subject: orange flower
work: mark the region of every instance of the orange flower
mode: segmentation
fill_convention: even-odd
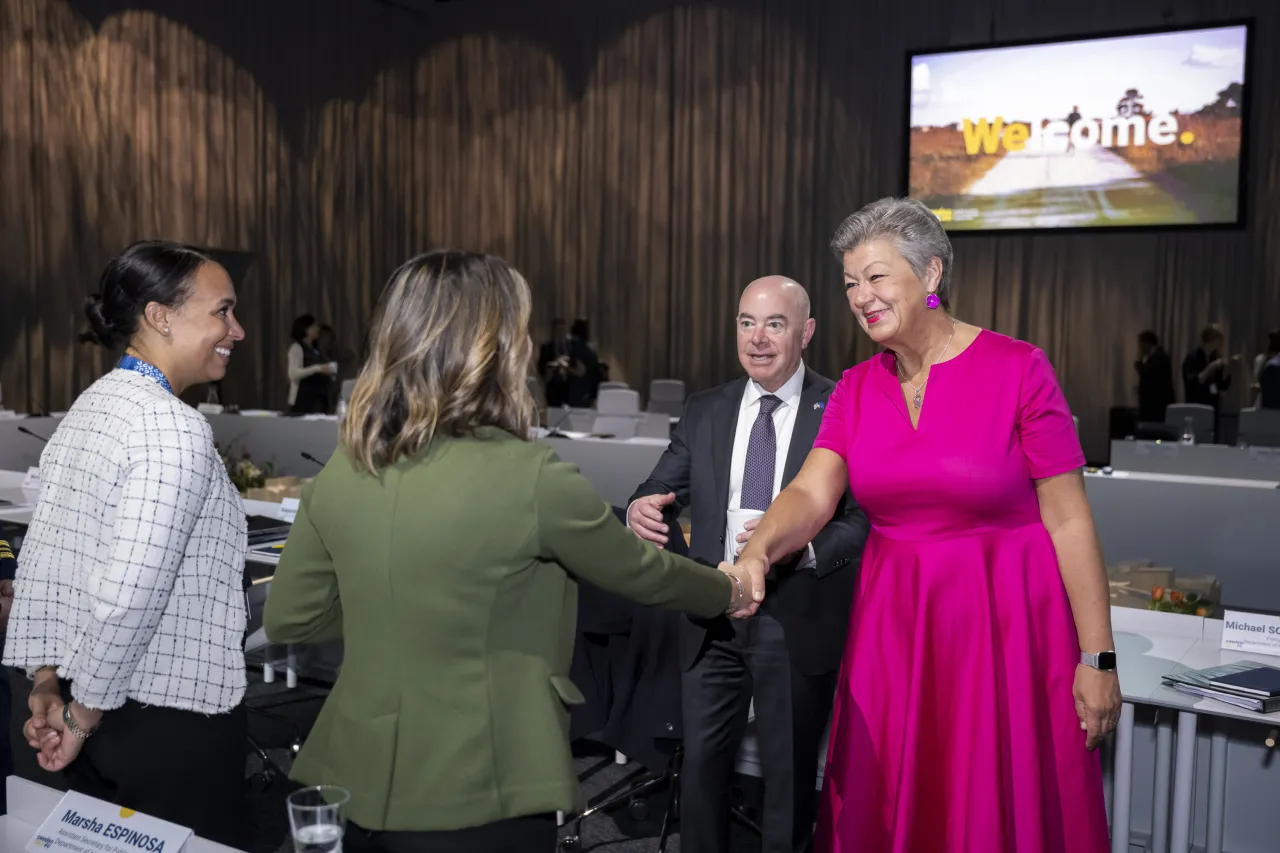
[[[1158,601],[1163,600],[1165,591],[1164,587],[1157,586],[1152,589],[1151,594],[1152,600]]]
[[[1177,604],[1181,603],[1185,598],[1184,594],[1178,591],[1174,590],[1170,592],[1170,599],[1172,603]]]
[[[1195,614],[1196,616],[1205,617],[1209,614],[1207,608],[1201,607],[1196,609]]]

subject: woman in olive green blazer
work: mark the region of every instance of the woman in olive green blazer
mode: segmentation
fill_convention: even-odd
[[[763,592],[728,564],[712,570],[643,543],[620,524],[582,476],[545,447],[528,441],[533,408],[525,380],[531,355],[529,289],[519,274],[492,256],[437,252],[411,260],[392,276],[376,312],[368,359],[353,392],[338,451],[305,494],[274,580],[265,615],[267,636],[275,643],[345,642],[341,675],[294,766],[293,778],[304,784],[336,784],[349,789],[350,847],[387,851],[551,851],[555,844],[554,812],[582,807],[568,743],[569,707],[583,699],[568,677],[576,626],[577,577],[643,604],[663,605],[705,617],[753,613]]]

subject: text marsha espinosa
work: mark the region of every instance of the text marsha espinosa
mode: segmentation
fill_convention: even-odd
[[[1065,143],[1057,140],[1068,140],[1075,148],[1143,146],[1149,144],[1165,146],[1179,142],[1188,146],[1196,140],[1190,130],[1178,134],[1178,118],[1171,114],[1146,115],[1118,116],[1099,119],[1082,118],[1072,123],[1059,119],[1034,122],[1006,122],[1000,115],[992,119],[982,118],[975,122],[964,118],[962,129],[966,153],[972,157],[980,153],[995,154],[1001,143],[1008,152],[1051,150],[1059,150]]]
[[[82,815],[73,810],[68,809],[61,818],[61,823],[95,835],[110,841],[120,842],[130,849],[152,853],[162,853],[165,849],[165,842],[163,838],[136,831],[124,825],[113,823],[105,824],[96,818]],[[41,838],[49,847],[53,846],[52,839]]]

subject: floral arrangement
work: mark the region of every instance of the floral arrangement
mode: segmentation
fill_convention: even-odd
[[[266,466],[266,471],[253,462],[248,452],[244,452],[238,457],[225,453],[219,447],[219,452],[231,481],[238,491],[243,494],[250,489],[263,487],[270,473],[270,465]]]
[[[1151,596],[1147,609],[1165,612],[1172,612],[1184,614],[1192,614],[1203,617],[1209,615],[1209,608],[1214,605],[1210,600],[1195,593],[1185,593],[1157,586],[1152,589]]]

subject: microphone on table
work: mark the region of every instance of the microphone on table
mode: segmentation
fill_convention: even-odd
[[[572,409],[568,404],[563,404],[561,408],[562,412],[561,416],[553,426],[550,422],[551,420],[551,410],[548,410],[548,437],[568,437],[562,432],[560,428],[565,422],[569,420],[572,414]]]
[[[20,432],[35,438],[39,440],[43,443],[47,443],[48,439],[26,428],[25,426],[20,425],[16,429]]]
[[[1264,741],[1265,746],[1269,749],[1275,748],[1278,739],[1280,741],[1280,728],[1273,728],[1268,733]]]
[[[316,457],[304,451],[300,453],[301,457],[313,463],[322,468],[324,468],[326,463],[323,462]]]

